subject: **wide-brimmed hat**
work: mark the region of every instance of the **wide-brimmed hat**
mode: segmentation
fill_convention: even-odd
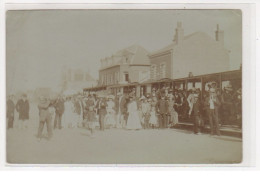
[[[199,97],[199,94],[194,94],[194,97],[197,98]]]
[[[123,94],[120,92],[118,92],[117,95],[120,96]]]
[[[232,91],[233,90],[232,85],[228,84],[227,87],[226,85],[224,89],[227,90]]]
[[[141,100],[145,100],[147,98],[143,95],[140,99]]]
[[[110,99],[114,99],[114,96],[112,95],[108,95],[107,98]]]
[[[196,89],[197,88],[193,87],[192,86],[191,91],[195,92],[193,91],[196,91]]]
[[[218,84],[214,81],[212,81],[209,83],[211,86],[216,85]]]
[[[215,93],[216,91],[216,89],[214,88],[210,88],[209,91],[211,93]]]

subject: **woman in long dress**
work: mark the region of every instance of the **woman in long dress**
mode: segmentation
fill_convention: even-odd
[[[149,100],[151,105],[151,114],[149,122],[150,125],[153,129],[158,126],[158,118],[156,113],[156,109],[155,106],[156,108],[156,104],[157,102],[156,97],[153,97],[152,100]]]
[[[174,108],[175,102],[174,98],[171,94],[171,96],[169,96],[169,100],[168,102],[169,106],[169,110],[170,116],[169,123],[172,125],[170,126],[175,126],[178,122],[178,114]]]
[[[107,111],[107,114],[105,118],[105,124],[108,128],[113,127],[115,127],[116,124],[115,119],[115,104],[113,100],[113,97],[111,96],[109,96],[108,99],[106,111]]]
[[[140,119],[137,105],[136,101],[133,100],[133,97],[130,97],[130,103],[128,105],[128,110],[127,110],[129,115],[128,118],[126,129],[135,130],[140,129],[142,128]]]
[[[71,128],[73,123],[73,119],[75,119],[74,108],[74,104],[72,102],[70,97],[68,98],[67,99],[64,105],[65,109],[64,111],[63,124],[65,128]]]

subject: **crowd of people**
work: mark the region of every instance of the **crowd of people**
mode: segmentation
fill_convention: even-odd
[[[78,94],[78,95],[65,96],[59,95],[56,99],[41,96],[38,103],[39,115],[39,125],[37,137],[41,140],[44,126],[46,124],[48,134],[48,138],[52,138],[52,129],[58,129],[67,128],[71,129],[76,128],[85,128],[90,130],[92,136],[94,136],[95,129],[99,127],[100,131],[104,131],[105,129],[116,128],[131,130],[148,129],[161,129],[170,128],[178,125],[179,119],[189,119],[194,125],[194,134],[200,134],[206,122],[210,125],[211,135],[215,134],[220,135],[219,124],[223,124],[228,121],[235,119],[241,127],[242,115],[242,94],[241,89],[234,91],[231,85],[226,86],[222,92],[216,87],[216,83],[213,82],[208,85],[209,89],[202,97],[200,89],[193,88],[187,92],[180,90],[175,90],[165,87],[158,89],[153,88],[151,93],[144,95],[140,97],[136,97],[135,89],[132,89],[130,93],[122,93],[120,92],[115,95],[104,95],[96,93],[85,95]],[[14,114],[15,108],[19,114],[19,128],[26,128],[29,117],[29,102],[25,93],[21,99],[14,104],[13,94],[9,96],[7,102],[7,108],[8,128],[13,128]]]

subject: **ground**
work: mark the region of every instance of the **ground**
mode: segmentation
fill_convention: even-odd
[[[90,131],[81,128],[75,129],[70,129],[54,130],[52,140],[43,139],[38,142],[36,136],[37,130],[37,125],[38,119],[31,120],[31,125],[28,129],[22,130],[15,128],[7,131],[7,162],[9,163],[52,164],[141,164],[192,164],[233,163],[240,163],[242,159],[242,139],[225,136],[211,136],[207,134],[195,135],[191,131],[173,129],[157,130],[141,130],[135,131],[116,129],[112,129],[102,132],[97,130],[94,138],[90,137]]]

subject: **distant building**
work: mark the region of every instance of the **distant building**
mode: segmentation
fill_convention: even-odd
[[[69,90],[82,91],[83,88],[89,87],[93,87],[97,85],[97,81],[87,72],[84,71],[80,69],[73,69],[64,67],[62,73],[62,90]]]
[[[148,53],[143,47],[136,45],[134,45],[127,48],[121,50],[112,55],[112,56],[101,59],[101,67],[99,71],[99,86],[108,86],[118,84],[124,84],[128,83],[141,82],[144,80],[149,79],[150,66],[150,62],[148,57]]]
[[[173,41],[171,44],[157,51],[153,52],[149,54],[149,58],[151,63],[151,67],[150,74],[151,80],[159,80],[164,78],[168,78],[175,79],[187,77],[192,74],[193,76],[226,71],[230,69],[229,67],[230,63],[229,58],[229,52],[224,46],[224,31],[220,30],[218,24],[215,34],[215,40],[203,32],[196,32],[186,36],[184,36],[184,30],[182,27],[182,23],[178,22]]]

